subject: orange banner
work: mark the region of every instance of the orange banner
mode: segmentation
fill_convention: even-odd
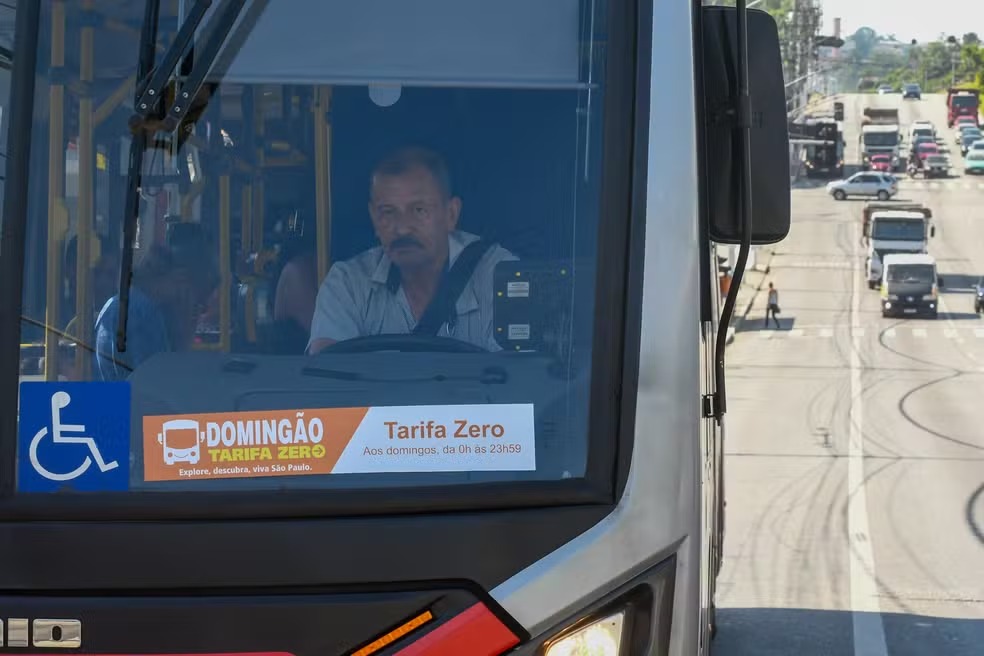
[[[369,408],[331,408],[319,409],[236,412],[166,416],[148,416],[143,418],[144,476],[145,481],[167,481],[323,474],[330,473],[367,413]]]

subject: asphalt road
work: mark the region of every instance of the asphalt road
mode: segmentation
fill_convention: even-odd
[[[902,179],[899,199],[926,203],[933,209],[937,232],[930,245],[945,283],[938,320],[881,318],[877,293],[864,284],[860,224],[862,201],[834,202],[820,185],[793,190],[793,226],[790,236],[775,248],[769,277],[780,291],[781,330],[763,329],[764,295],[760,293],[728,353],[729,403],[726,449],[727,510],[724,565],[718,588],[718,630],[714,656],[821,655],[983,655],[984,643],[984,321],[974,313],[971,285],[984,273],[984,178],[963,178],[962,160],[946,127],[944,101],[939,95],[906,102],[897,96],[845,96],[847,163],[856,162],[858,124],[865,101],[900,108],[903,126],[916,119],[931,119],[944,133],[953,158],[955,178],[930,182]],[[761,249],[758,260],[769,260],[768,249]]]

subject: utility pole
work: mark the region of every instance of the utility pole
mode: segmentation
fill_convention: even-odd
[[[947,44],[950,50],[951,60],[951,87],[956,86],[955,70],[956,66],[961,60],[961,54],[960,45],[955,36],[950,35],[946,40]]]
[[[817,40],[820,28],[821,14],[819,0],[795,0],[792,11],[788,18],[788,33],[785,45],[784,60],[785,79],[798,82],[787,86],[787,98],[794,107],[805,105],[811,88],[820,88],[814,76],[810,74],[818,70],[818,51]]]

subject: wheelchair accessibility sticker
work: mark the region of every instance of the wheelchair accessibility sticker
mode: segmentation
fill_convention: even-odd
[[[130,388],[127,382],[78,382],[70,383],[26,382],[21,384],[18,444],[18,490],[23,492],[92,491],[122,491],[128,488],[130,458]]]

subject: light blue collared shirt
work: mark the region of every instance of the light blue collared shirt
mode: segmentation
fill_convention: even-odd
[[[392,293],[387,285],[392,264],[379,245],[332,267],[319,288],[308,347],[317,339],[330,339],[338,342],[363,336],[385,334],[410,334],[417,323],[402,287]],[[499,262],[518,259],[506,249],[495,246],[483,255],[456,303],[457,322],[451,332],[446,322],[437,334],[471,343],[491,351],[500,349],[493,336],[494,270]],[[480,238],[475,235],[455,230],[449,237],[449,261],[451,267],[466,246]]]

